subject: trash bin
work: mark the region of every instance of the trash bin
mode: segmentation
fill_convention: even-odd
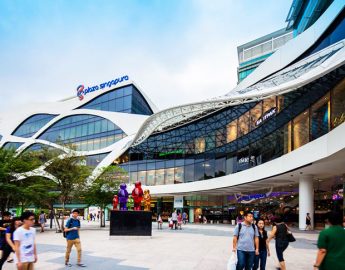
[[[231,225],[235,225],[235,220],[231,220]]]

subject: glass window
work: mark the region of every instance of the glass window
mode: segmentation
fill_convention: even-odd
[[[276,106],[276,97],[274,96],[272,97],[270,97],[263,100],[263,114],[264,114],[273,108],[277,107]]]
[[[215,172],[215,160],[213,159],[209,160],[208,160],[204,162],[205,175],[204,176],[205,179],[209,179],[214,178]]]
[[[215,177],[217,177],[224,176],[226,173],[226,158],[224,157],[222,158],[216,159],[215,162]]]
[[[155,170],[148,170],[147,173],[147,183],[145,183],[149,186],[151,186],[155,185]]]
[[[131,184],[135,184],[133,183],[137,182],[138,178],[138,172],[130,172],[130,178],[129,183]]]
[[[123,98],[117,98],[115,101],[116,110],[118,111],[118,112],[123,110],[124,109],[123,104]]]
[[[195,179],[196,181],[200,180],[204,180],[204,162],[198,162],[200,163],[195,163],[195,174],[194,172]]]
[[[292,125],[291,120],[289,123],[285,125],[283,129],[284,129],[284,154],[288,153],[292,151]]]
[[[237,136],[237,119],[233,121],[227,125],[227,143],[231,142],[235,140],[236,140]]]
[[[278,112],[281,112],[285,107],[284,101],[284,97],[283,95],[279,95],[277,98],[277,104]]]
[[[293,141],[294,149],[296,149],[300,147],[309,142],[309,115],[308,110],[297,116],[293,121]]]
[[[258,119],[262,116],[262,102],[259,102],[254,108],[250,110],[250,124],[251,130],[252,130],[257,127],[258,124],[259,126],[259,123],[257,123]]]
[[[123,105],[124,109],[130,109],[131,107],[131,96],[125,96],[124,98]]]
[[[115,96],[116,98],[123,97],[124,93],[124,89],[122,87],[121,89],[117,89],[115,92]]]
[[[311,131],[310,129],[311,140],[317,139],[325,134],[329,131],[330,121],[329,115],[330,105],[330,101],[329,94],[328,94],[323,97],[311,107],[311,126],[310,124]]]
[[[206,142],[205,144],[205,138],[196,138],[195,141],[195,154],[206,152],[205,151]]]
[[[258,141],[250,145],[250,151],[249,166],[252,167],[259,165],[262,163],[262,153],[263,151],[262,142],[263,141],[259,140]]]
[[[165,170],[163,169],[158,169],[160,170],[156,170],[156,185],[164,185]]]
[[[215,134],[216,134],[216,147],[224,146],[223,145],[227,143],[226,138],[226,129],[222,128],[224,129],[221,129],[217,130]]]
[[[239,117],[238,122],[238,132],[237,136],[240,137],[248,133],[249,131],[249,112],[246,113]]]
[[[189,165],[185,166],[185,182],[190,182],[194,181],[194,164]]]
[[[215,148],[215,136],[212,134],[210,135],[205,138],[206,148],[207,152],[209,150],[211,150]]]
[[[165,184],[174,184],[174,168],[169,168],[165,170]]]
[[[146,171],[139,171],[138,174],[138,181],[139,181],[144,185],[146,185]]]
[[[246,147],[246,148],[239,150],[239,152],[237,154],[237,171],[241,171],[249,168],[250,160],[251,159],[249,155],[249,147]]]
[[[184,181],[184,167],[176,167],[175,170],[175,179],[174,183],[176,184],[183,183]]]
[[[333,129],[342,123],[345,122],[345,80],[344,78],[332,91],[332,118],[331,120],[332,126]]]

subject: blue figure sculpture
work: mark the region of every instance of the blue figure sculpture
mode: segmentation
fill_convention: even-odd
[[[127,187],[125,183],[122,183],[120,186],[120,188],[118,192],[118,196],[120,205],[120,210],[127,210],[127,206],[126,206],[128,198],[128,193],[126,189]]]

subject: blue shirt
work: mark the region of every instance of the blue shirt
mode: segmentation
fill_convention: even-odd
[[[255,233],[252,225],[251,223],[248,227],[243,221],[242,223],[240,233],[237,242],[237,250],[239,250],[249,252],[253,252],[255,251],[255,247],[254,236],[259,238],[259,235],[257,227],[255,225]],[[239,225],[237,224],[234,231],[234,236],[238,236],[239,229]]]
[[[80,221],[78,219],[70,218],[66,223],[66,228],[71,228],[76,227],[80,228]],[[78,230],[71,230],[66,233],[66,239],[69,240],[74,240],[79,238],[79,234]]]
[[[12,240],[13,243],[13,232],[11,232],[11,228],[9,227],[7,227],[5,232],[7,233],[5,234],[11,234],[11,235],[10,239]]]

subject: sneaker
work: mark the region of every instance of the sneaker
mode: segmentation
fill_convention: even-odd
[[[72,267],[72,264],[71,264],[67,262],[65,262],[65,266],[68,267]]]
[[[77,266],[82,267],[86,267],[86,265],[81,263],[78,263]]]

